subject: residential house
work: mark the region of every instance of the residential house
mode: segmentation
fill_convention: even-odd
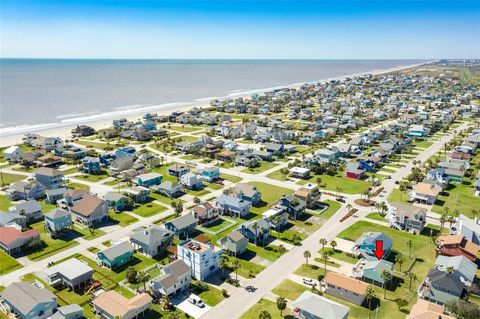
[[[310,175],[310,169],[302,167],[292,167],[290,170],[289,174],[291,177],[303,179],[308,179]]]
[[[74,203],[69,208],[75,220],[89,227],[95,226],[102,222],[108,218],[108,214],[109,206],[105,200],[101,199],[96,196],[84,193],[82,197]]]
[[[389,222],[390,226],[402,230],[415,234],[420,234],[423,230],[425,226],[426,222],[427,214],[427,210],[423,208],[401,203],[392,203],[393,211],[387,214],[386,218]]]
[[[338,273],[334,272],[328,272],[324,278],[323,283],[326,289],[325,292],[326,293],[341,299],[348,301],[357,305],[361,305],[364,301],[366,297],[365,294],[368,287],[368,284],[356,279],[350,278]]]
[[[13,254],[21,252],[23,250],[27,249],[30,244],[40,240],[40,231],[34,228],[23,232],[14,227],[0,227],[0,248],[4,250],[8,254]]]
[[[95,129],[92,127],[85,125],[77,125],[76,127],[71,130],[72,135],[75,136],[83,137],[90,136],[95,134]]]
[[[448,235],[446,236],[440,236],[435,240],[436,247],[436,251],[437,255],[450,256],[464,256],[470,260],[475,261],[478,253],[480,249],[480,246],[468,240],[462,235]]]
[[[34,171],[33,176],[36,180],[38,182],[43,185],[47,189],[54,189],[62,187],[64,183],[64,173],[56,169],[52,168],[45,167],[41,167]]]
[[[441,193],[442,189],[435,185],[423,182],[420,182],[414,186],[414,189],[410,192],[409,196],[411,201],[419,202],[425,204],[432,205],[435,203],[437,196]]]
[[[171,244],[174,233],[166,229],[155,226],[151,226],[143,229],[137,229],[132,236],[131,234],[130,240],[133,245],[135,250],[149,257],[153,257],[165,252],[167,247]]]
[[[295,191],[294,196],[300,200],[306,203],[307,208],[315,208],[317,205],[321,197],[321,193],[319,191],[318,185],[313,183],[307,183],[299,189]]]
[[[329,164],[333,164],[337,162],[340,156],[339,152],[332,150],[325,149],[321,149],[317,151],[316,150],[314,157],[315,158],[317,163],[322,164],[324,163]]]
[[[480,172],[478,172],[475,179],[474,188],[474,195],[476,196],[480,196]]]
[[[265,150],[270,153],[277,156],[283,156],[283,155],[285,152],[285,147],[283,144],[273,143],[266,143],[265,146]]]
[[[349,178],[356,179],[363,179],[365,176],[366,171],[362,166],[360,163],[351,161],[347,163],[345,172],[345,176]]]
[[[151,307],[153,299],[148,293],[142,293],[137,295],[130,299],[125,297],[117,291],[111,290],[102,293],[99,295],[91,302],[97,315],[103,318],[109,318],[130,319],[142,317],[147,310]]]
[[[135,186],[137,187],[132,187],[125,189],[125,194],[130,197],[137,203],[145,203],[149,201],[150,201],[150,190],[147,188],[139,186]]]
[[[71,228],[72,224],[72,220],[70,212],[61,208],[55,208],[49,212],[44,215],[45,221],[45,228],[52,238],[55,238],[66,232]]]
[[[270,223],[267,219],[263,218],[249,221],[243,223],[238,230],[241,234],[247,238],[249,242],[254,243],[257,245],[261,244],[264,245],[266,240],[268,240],[270,232]]]
[[[141,174],[136,177],[136,183],[139,187],[140,186],[148,188],[161,184],[163,179],[163,175],[158,173],[148,173],[146,174]]]
[[[236,156],[236,152],[227,150],[223,151],[222,151],[216,154],[216,159],[223,162],[231,162]]]
[[[171,231],[179,238],[188,238],[192,232],[193,233],[198,222],[194,215],[190,213],[176,218],[172,220],[165,223],[164,226],[167,229]]]
[[[294,301],[293,306],[292,314],[295,319],[348,319],[349,308],[341,304],[306,290]]]
[[[170,181],[166,181],[160,184],[155,187],[154,186],[155,191],[167,197],[171,198],[175,198],[181,196],[183,193],[181,185],[179,183]]]
[[[183,174],[180,178],[180,183],[186,188],[190,190],[198,190],[202,188],[203,186],[202,182],[203,180],[201,176],[193,173],[191,172],[187,172],[189,173]]]
[[[9,200],[13,201],[24,200],[37,200],[43,198],[45,195],[45,187],[41,184],[37,182],[17,181],[10,185],[10,186],[5,193],[5,197]]]
[[[4,212],[0,211],[0,227],[9,226],[11,226],[20,229],[25,229],[27,225],[26,218],[26,217],[21,215],[8,212]]]
[[[180,176],[181,176],[189,172],[190,172],[190,168],[187,166],[180,164],[176,164],[169,166],[167,169],[167,174],[172,176],[180,178]]]
[[[189,239],[182,242],[177,245],[177,255],[179,260],[181,260],[190,267],[192,277],[201,281],[208,277],[219,269],[219,261],[222,255],[222,250],[218,250],[213,246],[193,239]]]
[[[429,132],[428,131],[423,125],[411,125],[408,130],[406,134],[407,137],[415,139],[424,139]]]
[[[127,197],[116,192],[107,192],[103,197],[103,198],[107,203],[110,209],[112,209],[116,211],[122,211],[128,208],[128,199]]]
[[[369,259],[362,258],[356,263],[352,270],[352,277],[360,279],[366,282],[369,282],[377,285],[383,287],[384,284],[389,284],[382,278],[382,274],[385,270],[393,277],[393,263],[387,261],[382,259],[378,259],[374,257],[367,258]]]
[[[477,245],[480,245],[480,225],[479,221],[476,217],[472,219],[462,214],[460,214],[455,223],[450,230],[450,234],[455,235],[462,235],[463,237]]]
[[[134,160],[133,157],[134,156],[129,153],[124,153],[122,152],[118,154],[125,154],[123,155],[116,155],[115,159],[111,161],[108,169],[108,173],[109,175],[114,177],[119,176],[119,174],[123,172],[132,168],[134,164]]]
[[[135,164],[139,164],[138,163],[142,164],[146,167],[152,169],[157,167],[160,166],[161,161],[159,157],[146,153],[144,153],[140,155],[135,162]]]
[[[251,202],[252,205],[255,205],[261,202],[261,194],[258,190],[257,187],[246,183],[237,183],[232,189],[232,193],[239,198],[247,201]]]
[[[180,260],[176,260],[162,267],[161,271],[161,275],[150,281],[149,285],[150,289],[157,297],[166,296],[170,297],[175,295],[178,292],[185,291],[190,288],[191,276],[191,269],[184,261]]]
[[[191,211],[191,212],[198,221],[199,226],[200,225],[204,224],[208,224],[218,219],[219,215],[219,209],[208,202],[201,202],[193,207]]]
[[[218,179],[220,178],[220,171],[218,167],[208,167],[203,169],[202,169],[201,173],[200,173],[203,179],[208,182],[213,182]]]
[[[286,211],[284,207],[278,205],[274,205],[268,210],[263,213],[262,214],[263,218],[269,221],[270,227],[271,228],[275,229],[277,231],[283,231],[287,225],[288,223],[289,215]]]
[[[379,240],[383,243],[382,247],[384,251],[384,256],[383,254],[382,259],[386,259],[390,253],[393,245],[393,240],[388,237],[382,233],[378,232],[366,232],[360,237],[355,241],[355,245],[352,249],[352,253],[355,255],[360,255],[367,259],[371,257],[377,257],[373,252],[376,248],[376,244]]]
[[[15,314],[16,318],[27,319],[46,319],[53,315],[54,312],[57,308],[57,296],[47,289],[38,287],[32,283],[24,282],[13,282],[1,292],[1,297],[3,301],[8,307],[11,313]]]
[[[67,287],[73,290],[77,290],[84,291],[80,289],[88,286],[93,278],[93,269],[85,262],[79,260],[75,258],[72,258],[46,269],[45,274],[46,280],[49,285],[54,286],[62,286]]]
[[[56,204],[58,201],[63,199],[68,191],[68,189],[66,188],[59,188],[57,189],[50,189],[45,191],[46,199],[45,197],[45,202],[48,204]]]
[[[434,269],[431,269],[420,286],[418,292],[418,296],[429,301],[442,305],[452,301],[466,298],[468,294],[468,288],[455,274]]]
[[[23,202],[19,203],[14,206],[9,208],[9,211],[14,214],[19,214],[17,215],[25,216],[27,220],[26,219],[27,224],[32,223],[39,220],[43,218],[43,207],[35,200],[30,200]]]
[[[276,204],[276,206],[279,206],[284,208],[286,213],[287,212],[290,216],[291,218],[295,220],[305,212],[306,206],[306,202],[303,201],[291,194],[287,195],[283,195],[280,199]]]
[[[65,306],[59,307],[57,308],[57,312],[52,316],[47,319],[80,319],[85,318],[84,315],[84,311],[82,307],[77,304],[70,304]]]
[[[127,241],[121,241],[123,242],[117,243],[106,249],[97,253],[96,255],[96,259],[99,265],[107,267],[111,269],[118,268],[123,266],[129,262],[132,258],[134,251],[134,249],[131,243]]]
[[[251,202],[235,196],[228,195],[222,194],[216,200],[216,204],[220,211],[219,211],[221,215],[230,215],[235,217],[239,217],[239,218],[247,216],[250,212]]]
[[[97,157],[93,157],[87,156],[82,159],[82,166],[81,168],[84,173],[96,175],[96,174],[100,174],[102,172],[99,158]]]
[[[241,254],[246,251],[247,243],[248,245],[248,240],[240,231],[235,230],[226,236],[220,239],[220,243],[223,250],[226,254],[230,255],[237,256]]]
[[[9,147],[3,151],[3,156],[10,162],[16,162],[20,161],[23,151],[18,146],[14,145]]]
[[[453,274],[461,280],[467,287],[471,287],[475,279],[476,273],[478,268],[476,263],[475,263],[464,256],[438,256],[435,261],[435,269],[446,272],[453,270]]]
[[[412,307],[409,314],[406,319],[430,319],[428,318],[437,319],[455,319],[454,317],[444,314],[445,310],[444,306],[432,303],[427,301],[423,299],[417,299],[417,301]]]

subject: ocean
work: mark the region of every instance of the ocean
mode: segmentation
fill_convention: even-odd
[[[313,82],[343,76],[427,62],[422,60],[121,60],[47,59],[0,59],[0,136],[4,136],[43,129],[59,127],[103,119],[116,118],[128,115],[170,109],[190,103],[206,102],[213,98],[226,98],[249,94],[255,92],[307,82]]]

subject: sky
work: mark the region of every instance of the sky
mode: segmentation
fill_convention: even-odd
[[[0,56],[12,58],[114,58],[235,59],[403,59],[480,58],[480,0],[462,1],[416,1],[412,0],[394,1],[385,0],[371,1],[288,1],[245,0],[241,1],[162,0],[156,1],[134,1],[28,0],[0,0]]]

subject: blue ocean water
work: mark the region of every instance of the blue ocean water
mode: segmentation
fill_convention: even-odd
[[[184,103],[204,101],[214,97],[220,98],[248,93],[249,91],[322,80],[335,77],[409,65],[425,62],[421,60],[98,60],[30,59],[0,59],[0,125],[1,135],[7,135],[19,132],[19,126],[26,131],[30,128],[52,127],[101,119],[119,117],[133,112],[154,111],[158,109],[172,109]]]

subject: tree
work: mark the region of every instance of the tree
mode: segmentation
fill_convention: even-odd
[[[234,269],[236,277],[236,281],[238,282],[238,269],[242,268],[241,267],[241,265],[238,259],[236,257],[232,262],[232,268]]]
[[[384,269],[380,275],[380,276],[384,282],[383,284],[384,294],[383,298],[386,299],[386,294],[387,282],[388,282],[392,279],[392,275],[389,271],[385,270]]]
[[[195,204],[199,204],[201,201],[198,197],[194,197],[193,200],[193,201]]]
[[[404,299],[400,298],[397,298],[395,301],[396,305],[397,304],[399,311],[404,307],[408,305],[408,301]]]
[[[448,268],[447,266],[446,272],[450,274],[454,273],[455,271],[454,267],[450,266]]]
[[[335,251],[335,247],[337,246],[337,242],[335,240],[331,240],[330,244],[333,250],[334,253]]]
[[[326,275],[327,269],[327,263],[329,259],[329,254],[324,249],[321,253],[321,256],[324,262],[324,275]]]
[[[317,177],[316,180],[316,182],[319,188],[321,187],[322,179],[321,177]]]
[[[261,319],[272,319],[272,317],[270,313],[266,310],[262,310],[260,313],[258,318]]]
[[[403,194],[406,190],[407,189],[405,185],[404,186],[403,184],[399,186],[400,194],[400,201],[403,201]]]
[[[448,220],[448,216],[446,212],[442,213],[439,219],[440,224],[441,228],[441,232],[443,232],[443,229],[444,225]]]
[[[322,245],[322,250],[323,252],[326,244],[327,246],[327,240],[323,238],[322,237],[319,241],[320,245]]]
[[[277,308],[278,308],[280,312],[280,316],[282,316],[284,310],[286,309],[287,303],[286,299],[283,297],[277,297],[276,302]]]
[[[133,267],[131,266],[126,269],[126,271],[125,276],[129,283],[135,283],[137,279],[137,270]]]
[[[258,231],[259,226],[257,222],[255,222],[252,226],[253,230],[254,228],[255,233],[255,237],[254,241],[255,245],[257,245]]]
[[[183,210],[183,203],[179,201],[180,202],[177,202],[174,208],[176,216],[180,216]]]
[[[278,247],[278,251],[281,255],[282,254],[286,252],[286,249],[284,245],[280,244]]]
[[[371,307],[371,303],[372,299],[376,297],[375,295],[375,291],[373,287],[372,286],[368,286],[365,292],[365,296],[367,300],[368,304],[368,318],[370,318]]]
[[[395,257],[395,262],[398,263],[400,272],[401,272],[402,265],[405,261],[405,260],[404,256],[400,253],[398,253]]]
[[[146,283],[150,278],[150,274],[146,271],[141,271],[137,273],[137,282],[143,283],[144,291],[146,291]]]
[[[411,252],[413,245],[413,241],[410,239],[409,239],[406,244],[407,244],[407,246],[409,249],[409,258],[411,258]]]
[[[224,256],[221,258],[220,258],[219,262],[219,266],[221,269],[222,273],[222,277],[224,277],[224,271],[226,267],[227,269],[228,265],[228,257]]]
[[[168,315],[168,319],[180,319],[180,317],[178,313],[176,312],[172,312]]]
[[[294,233],[291,238],[291,239],[294,244],[294,245],[298,245],[301,240],[301,238],[298,234]]]
[[[311,256],[311,254],[307,249],[306,251],[304,251],[303,255],[305,258],[305,262],[307,266],[308,264],[308,260]]]
[[[411,291],[412,283],[413,282],[417,280],[417,277],[415,273],[410,272],[408,273],[409,281],[409,291]]]

